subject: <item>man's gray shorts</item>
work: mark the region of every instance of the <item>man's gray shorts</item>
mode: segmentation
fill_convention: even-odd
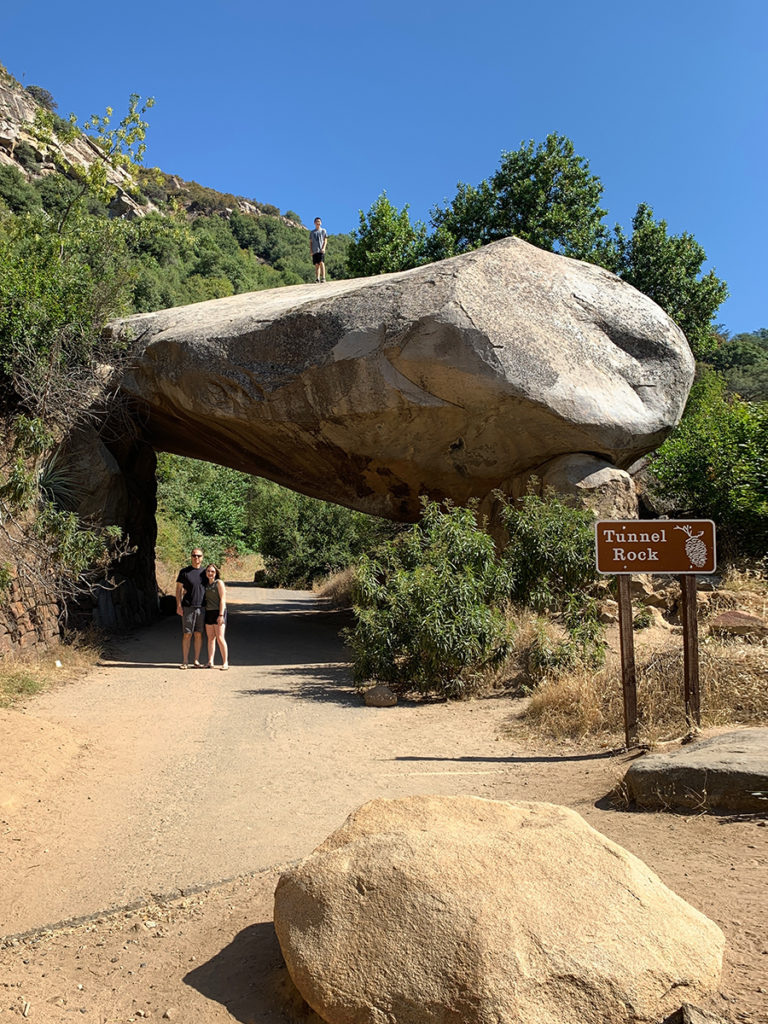
[[[191,634],[195,632],[204,633],[204,620],[205,616],[203,607],[183,607],[182,612],[183,634]]]

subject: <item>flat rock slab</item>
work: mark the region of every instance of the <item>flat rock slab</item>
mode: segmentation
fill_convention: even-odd
[[[624,781],[631,799],[640,807],[659,809],[684,808],[698,810],[715,809],[749,813],[768,812],[768,728],[750,728],[714,736],[673,751],[646,755],[634,763],[625,774]]]

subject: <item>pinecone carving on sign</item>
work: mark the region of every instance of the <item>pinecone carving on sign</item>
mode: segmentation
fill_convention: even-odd
[[[679,526],[674,529],[678,529],[686,534],[688,538],[685,543],[685,550],[688,557],[693,565],[699,567],[706,565],[708,556],[708,550],[706,544],[700,539],[703,535],[703,531],[697,534],[693,534],[691,526]]]

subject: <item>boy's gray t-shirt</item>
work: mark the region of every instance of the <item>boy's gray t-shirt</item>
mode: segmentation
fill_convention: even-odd
[[[314,254],[322,251],[324,243],[327,237],[327,233],[325,229],[321,227],[320,229],[314,229],[310,231],[311,252]]]

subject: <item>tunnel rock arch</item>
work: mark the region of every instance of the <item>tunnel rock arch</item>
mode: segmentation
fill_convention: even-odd
[[[693,377],[694,361],[683,333],[655,303],[602,268],[540,250],[519,239],[509,238],[456,258],[408,271],[371,278],[286,287],[128,317],[110,325],[111,334],[129,341],[135,353],[121,380],[121,389],[137,410],[137,438],[113,454],[125,477],[132,459],[146,477],[142,446],[207,460],[270,479],[307,494],[392,519],[414,520],[422,494],[463,503],[475,497],[487,508],[495,488],[519,495],[532,473],[566,490],[607,473],[615,482],[642,455],[657,447],[681,416]],[[627,489],[625,514],[632,514],[632,497]],[[126,484],[134,503],[141,488]],[[143,480],[145,502],[155,506]]]

